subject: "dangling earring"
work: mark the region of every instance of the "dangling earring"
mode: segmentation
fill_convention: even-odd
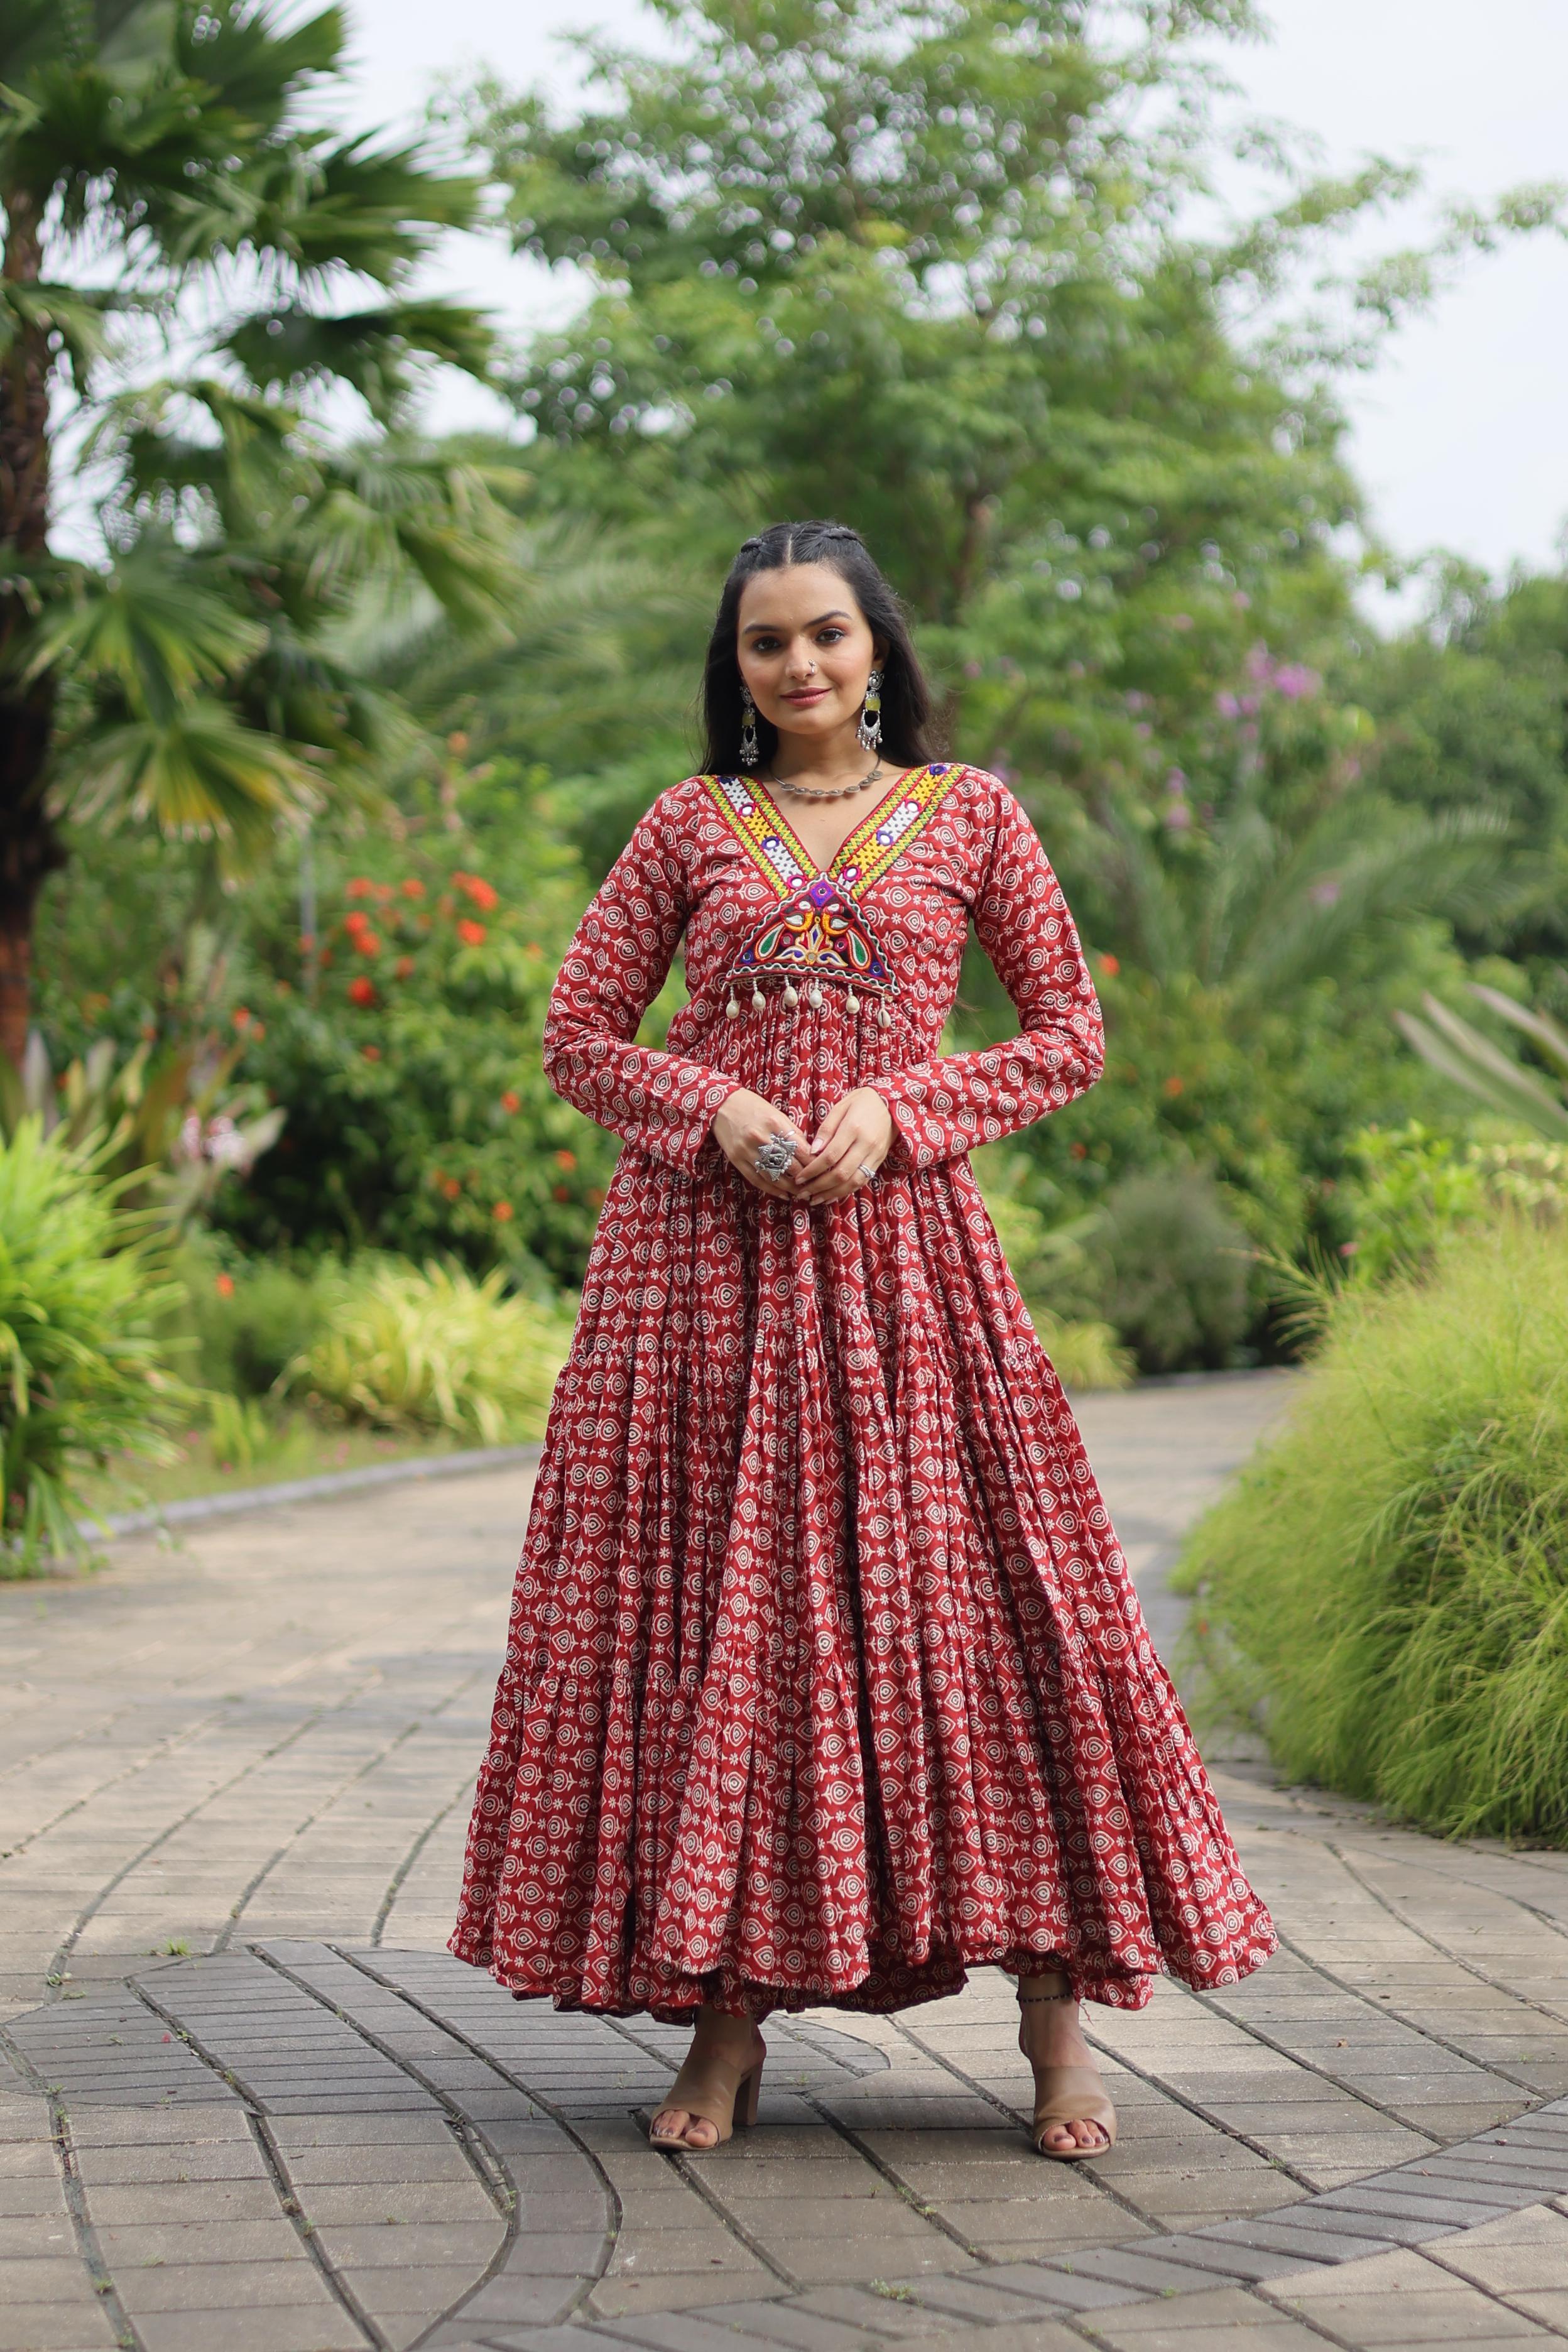
[[[756,709],[749,689],[743,683],[741,688],[743,714],[739,753],[741,763],[749,770],[756,768],[760,756],[760,748],[756,719]]]
[[[879,750],[881,734],[881,671],[873,667],[868,677],[862,712],[858,727],[858,738],[864,749],[874,752]]]

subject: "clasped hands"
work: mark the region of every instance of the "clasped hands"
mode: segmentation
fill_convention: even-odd
[[[887,1156],[893,1142],[893,1122],[886,1100],[872,1087],[858,1087],[846,1094],[829,1110],[814,1138],[808,1139],[798,1124],[756,1093],[739,1087],[726,1098],[713,1117],[711,1131],[721,1150],[752,1188],[772,1197],[816,1207],[847,1198],[866,1186]],[[780,1134],[798,1139],[799,1150],[783,1177],[775,1180],[759,1172],[757,1162],[760,1148]]]

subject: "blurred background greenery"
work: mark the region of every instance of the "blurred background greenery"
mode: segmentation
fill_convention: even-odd
[[[1205,57],[1250,21],[1237,0],[1169,7],[668,0],[659,58],[605,51],[571,119],[489,79],[447,95],[423,150],[331,131],[344,23],[224,0],[14,0],[0,35],[0,1102],[11,1152],[53,1153],[68,1192],[119,1187],[93,1249],[147,1254],[135,1330],[168,1373],[141,1436],[100,1412],[131,1308],[108,1297],[78,1410],[65,1364],[18,1372],[1,1412],[8,1561],[26,1569],[65,1541],[72,1492],[101,1506],[407,1445],[539,1433],[616,1146],[544,1087],[538,1045],[550,982],[584,902],[655,793],[691,767],[693,689],[718,584],[740,538],[781,515],[834,515],[861,528],[910,605],[954,751],[1006,777],[1034,816],[1078,916],[1109,1018],[1107,1076],[1083,1102],[976,1160],[1019,1284],[1070,1386],[1294,1360],[1314,1343],[1300,1296],[1421,1280],[1437,1235],[1504,1213],[1494,1160],[1554,1199],[1522,1142],[1560,1134],[1568,992],[1568,580],[1425,561],[1428,613],[1392,639],[1368,625],[1358,592],[1402,567],[1374,539],[1344,458],[1341,387],[1468,257],[1560,223],[1562,192],[1529,187],[1369,261],[1367,230],[1413,188],[1400,166],[1317,182],[1279,153],[1273,207],[1219,226]],[[475,224],[587,285],[573,323],[503,348],[475,312],[423,291],[443,232]],[[437,366],[500,386],[516,412],[510,435],[430,439],[419,404]],[[975,954],[949,1030],[952,1047],[1005,1034],[1013,1011]],[[28,1466],[46,1412],[58,1427],[47,1526]],[[33,1360],[25,1281],[0,1342]],[[76,554],[56,552],[50,502],[71,501]],[[678,970],[644,1028],[656,1043],[682,995]]]

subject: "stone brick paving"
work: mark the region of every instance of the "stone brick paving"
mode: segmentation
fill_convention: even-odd
[[[426,2345],[475,2352],[1194,2352],[1564,2341],[1568,2326],[1568,1855],[1423,1841],[1354,1808],[1277,1786],[1244,1754],[1215,1767],[1245,1857],[1286,1936],[1280,1958],[1244,1986],[1203,1998],[1166,1984],[1144,2013],[1089,2012],[1122,2121],[1118,2149],[1092,2168],[1041,2162],[1022,2136],[1029,2089],[1006,1983],[982,1974],[962,1997],[885,2021],[826,2013],[773,2023],[761,2128],[708,2158],[656,2154],[645,2137],[685,2037],[644,2020],[615,2023],[517,2003],[442,1950],[528,1492],[514,1469],[218,1521],[174,1549],[128,1543],[100,1578],[0,1591],[0,2352],[398,2352]],[[1258,1374],[1089,1402],[1083,1418],[1159,1639],[1174,1630],[1162,1580],[1181,1528],[1287,1402],[1289,1382]]]

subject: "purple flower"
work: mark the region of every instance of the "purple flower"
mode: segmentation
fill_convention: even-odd
[[[1239,697],[1238,707],[1241,713],[1249,718],[1255,717],[1261,707],[1261,697],[1256,694]]]
[[[1184,832],[1191,827],[1193,820],[1191,812],[1184,800],[1172,801],[1165,813],[1164,823],[1167,828],[1173,832]]]
[[[1246,610],[1250,608],[1251,600],[1249,594],[1244,591],[1238,590],[1234,593],[1232,601],[1235,608],[1238,610]]]
[[[977,660],[970,659],[963,664],[963,673],[969,679],[977,679],[983,676],[983,664]]]
[[[1267,685],[1272,681],[1274,665],[1266,644],[1258,643],[1250,649],[1247,658],[1247,675],[1259,684]]]
[[[1187,781],[1184,772],[1173,766],[1169,772],[1166,778],[1166,791],[1173,795],[1180,796],[1185,793]]]
[[[1276,671],[1273,681],[1276,689],[1287,698],[1292,700],[1306,698],[1318,692],[1321,684],[1321,676],[1306,666],[1298,663],[1285,665]]]
[[[1237,697],[1233,693],[1227,691],[1215,695],[1215,708],[1223,717],[1234,719],[1240,715],[1242,706]]]
[[[1314,904],[1323,907],[1331,907],[1337,903],[1342,894],[1342,885],[1340,880],[1330,878],[1319,882],[1311,886],[1308,894]]]

